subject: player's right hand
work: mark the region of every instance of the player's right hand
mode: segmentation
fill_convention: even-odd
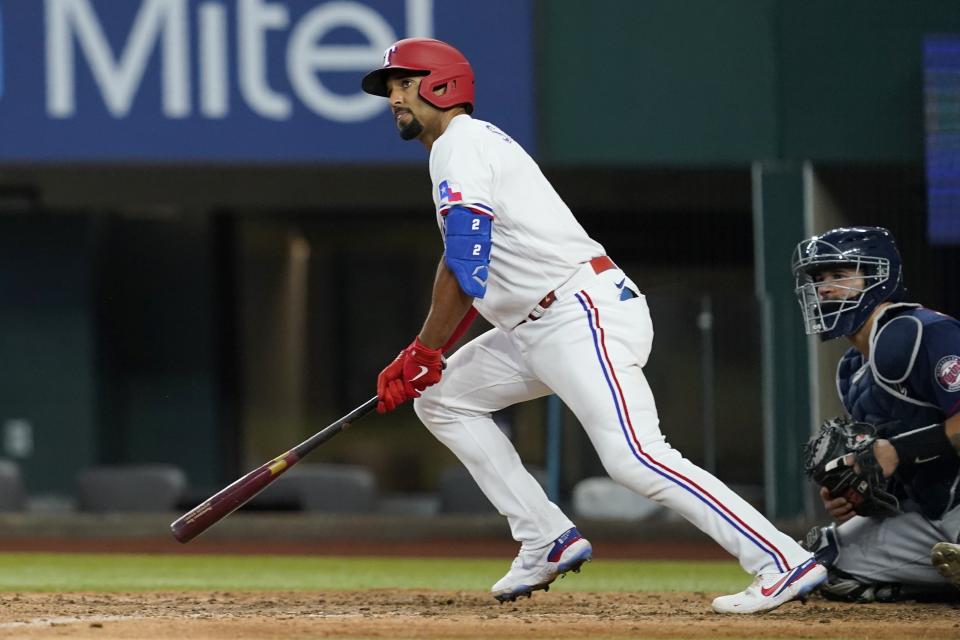
[[[845,522],[856,515],[852,504],[843,497],[831,498],[828,490],[824,487],[820,487],[819,495],[827,512],[839,523]]]
[[[378,376],[377,389],[379,400],[377,407],[378,413],[385,413],[393,410],[407,400],[419,397],[423,390],[439,381],[445,364],[441,350],[428,348],[416,339],[398,355]]]

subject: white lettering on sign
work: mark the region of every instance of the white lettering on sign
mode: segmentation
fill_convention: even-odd
[[[262,118],[281,121],[292,117],[295,98],[317,115],[339,123],[367,120],[387,105],[383,100],[358,91],[347,96],[327,89],[319,74],[326,72],[364,72],[380,66],[382,51],[398,38],[397,33],[380,13],[359,0],[320,2],[291,25],[290,10],[282,0],[236,0],[235,28],[231,31],[224,1],[214,0],[199,3],[193,17],[189,0],[143,0],[118,52],[113,50],[95,9],[95,0],[45,0],[46,35],[47,112],[53,118],[71,118],[76,114],[77,65],[87,64],[108,112],[117,119],[128,117],[151,57],[159,54],[161,67],[162,113],[170,119],[186,118],[192,115],[191,70],[197,69],[199,113],[209,119],[223,119],[231,113],[231,82],[235,82],[245,106]],[[288,95],[271,87],[268,36],[287,35],[285,69],[294,95]],[[433,0],[406,0],[407,37],[432,35]],[[346,45],[322,44],[323,37],[335,29],[351,29],[361,34],[366,43]],[[236,69],[230,69],[230,36],[234,34]],[[191,47],[190,33],[196,33],[196,65]]]
[[[301,20],[291,36],[287,53],[288,74],[299,97],[312,110],[332,120],[344,122],[367,120],[384,107],[382,98],[359,92],[351,96],[341,96],[326,89],[315,74],[319,71],[349,71],[355,69],[372,69],[379,66],[382,51],[395,41],[395,34],[388,23],[379,14],[368,7],[351,2],[331,2],[312,11]],[[364,34],[371,44],[366,46],[348,45],[335,46],[331,45],[321,46],[319,42],[325,34],[335,27],[349,26]]]
[[[289,20],[287,9],[284,5],[264,2],[264,0],[238,0],[238,25],[240,80],[241,91],[248,106],[260,115],[274,119],[281,120],[289,118],[292,108],[289,98],[272,91],[268,85],[266,77],[267,61],[266,32],[271,29],[281,30],[287,27]]]
[[[201,81],[200,86],[200,108],[203,115],[209,118],[217,119],[226,117],[229,111],[229,91],[228,60],[226,47],[227,35],[226,11],[222,6],[212,2],[202,4],[199,10],[200,64]]]
[[[74,37],[87,61],[110,113],[119,118],[127,115],[134,95],[141,82],[151,52],[163,35],[163,113],[171,118],[184,117],[190,113],[186,0],[144,0],[118,62],[114,60],[109,44],[101,26],[87,0],[46,0],[48,113],[55,117],[70,118],[75,112]]]

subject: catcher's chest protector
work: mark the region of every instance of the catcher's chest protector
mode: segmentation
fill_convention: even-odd
[[[837,372],[837,385],[847,412],[856,420],[878,425],[894,421],[900,423],[904,431],[942,421],[945,417],[933,398],[922,397],[915,391],[926,389],[929,381],[924,378],[925,367],[918,364],[918,352],[923,351],[923,326],[940,320],[941,316],[912,303],[898,303],[887,308],[878,318],[871,337],[870,351],[872,362],[865,363],[862,355],[854,348],[849,349],[841,360]],[[894,435],[881,432],[880,437]]]
[[[902,387],[903,395],[896,395],[877,384],[870,366],[864,364],[862,355],[852,347],[843,357],[838,368],[837,383],[845,409],[856,420],[878,425],[893,421],[897,421],[906,427],[914,428],[944,421],[944,415],[938,408],[920,405],[910,402],[910,390]]]

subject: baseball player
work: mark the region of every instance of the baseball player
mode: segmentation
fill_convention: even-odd
[[[589,237],[528,154],[509,135],[490,123],[474,118],[474,76],[468,60],[454,47],[434,39],[412,38],[397,42],[385,52],[383,66],[362,78],[365,92],[387,98],[401,139],[419,141],[428,149],[434,204],[445,251],[437,268],[430,309],[419,335],[378,375],[379,412],[391,411],[410,398],[424,425],[461,460],[492,504],[506,517],[521,550],[507,573],[492,586],[492,595],[502,603],[547,587],[559,575],[576,570],[591,558],[592,547],[525,469],[511,444],[491,418],[493,411],[555,392],[578,417],[611,477],[631,489],[676,510],[727,549],[756,580],[742,592],[714,600],[714,610],[727,613],[763,612],[805,595],[825,580],[826,570],[804,549],[718,480],[687,460],[667,443],[660,431],[654,398],[641,370],[650,353],[653,332],[645,298],[596,241]],[[495,327],[462,347],[444,364],[443,353],[458,340],[477,311]]]
[[[905,300],[901,260],[893,238],[887,229],[875,227],[837,228],[801,242],[794,252],[792,267],[807,334],[819,334],[823,341],[845,336],[852,346],[839,361],[836,386],[846,410],[856,420],[877,425],[878,438],[872,449],[885,477],[891,477],[889,488],[899,499],[902,514],[884,518],[858,516],[846,497],[832,498],[823,487],[819,493],[827,512],[840,524],[811,530],[805,544],[828,569],[829,578],[820,590],[826,597],[863,602],[901,599],[952,591],[947,583],[960,584],[960,488],[960,321]]]

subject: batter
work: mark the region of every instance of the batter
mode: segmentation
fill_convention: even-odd
[[[807,594],[825,580],[826,570],[807,552],[715,477],[691,463],[668,444],[660,430],[654,399],[642,371],[652,346],[653,331],[646,300],[636,285],[584,230],[527,153],[510,136],[488,122],[473,118],[474,76],[468,61],[457,49],[437,40],[414,38],[399,41],[385,52],[383,66],[363,77],[363,90],[388,98],[401,139],[418,140],[429,150],[434,203],[445,250],[437,271],[430,311],[418,336],[378,377],[379,412],[391,411],[410,398],[424,425],[462,461],[492,504],[505,516],[521,548],[508,573],[492,587],[493,597],[504,602],[546,587],[560,574],[576,570],[593,555],[591,545],[525,469],[515,449],[491,418],[492,412],[555,392],[578,417],[610,476],[619,483],[678,512],[727,549],[756,580],[743,592],[715,599],[713,609],[723,613],[760,613]],[[495,327],[462,347],[445,364],[442,356],[462,335],[477,311]]]

